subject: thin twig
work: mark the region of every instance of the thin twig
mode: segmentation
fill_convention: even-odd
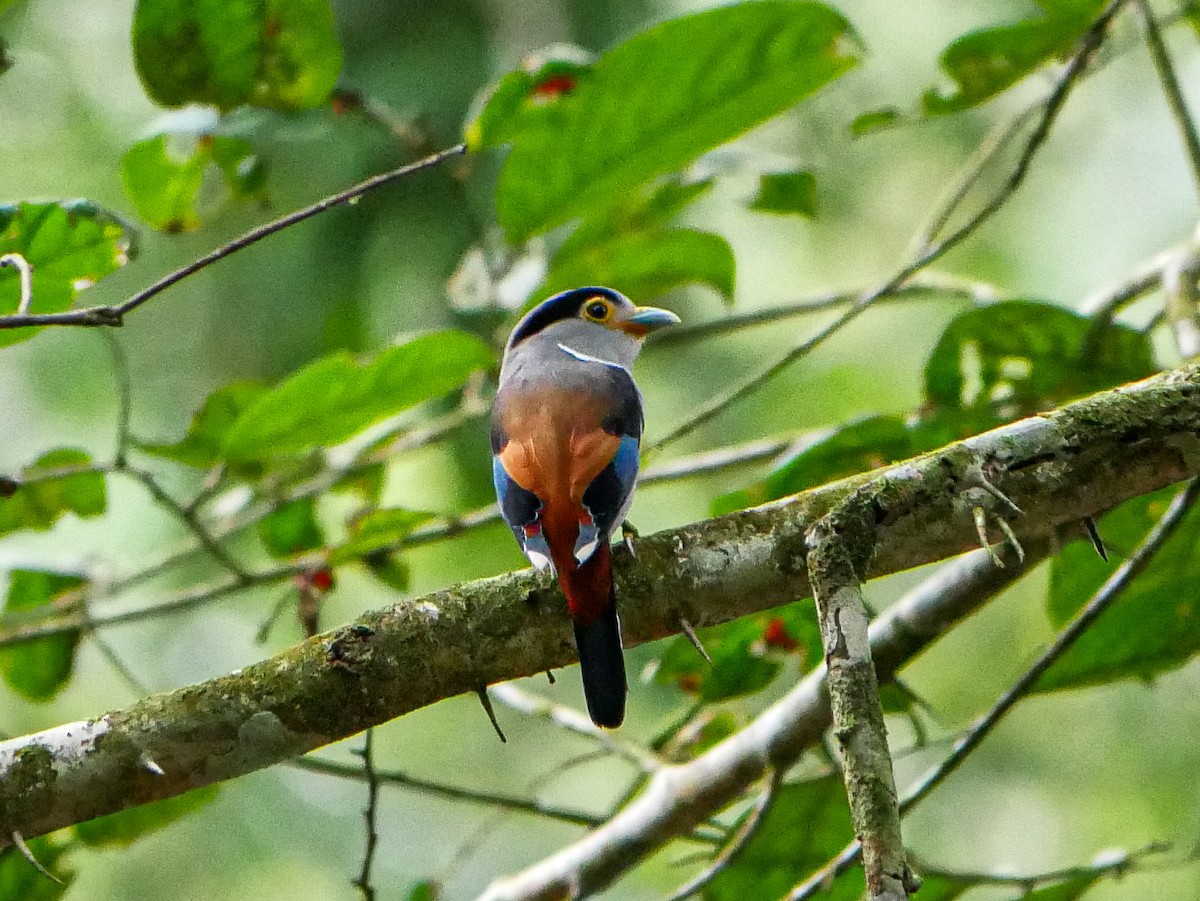
[[[1147,0],[1136,0],[1144,23],[1146,38],[1146,44],[1185,148],[1196,187],[1200,191],[1200,136],[1190,113],[1159,26]]]
[[[242,584],[249,584],[254,578],[222,548],[216,539],[199,520],[194,511],[177,501],[148,472],[126,464],[116,471],[127,474],[143,485],[153,498],[170,511],[196,538],[209,555],[238,579]]]
[[[1022,184],[1038,151],[1044,144],[1071,90],[1085,70],[1092,55],[1100,45],[1112,19],[1126,0],[1111,0],[1109,5],[1085,34],[1051,93],[1042,106],[1042,113],[1011,173],[992,197],[962,225],[940,240],[923,248],[917,256],[882,284],[860,296],[839,316],[809,338],[792,348],[760,370],[701,406],[699,410],[652,445],[650,449],[656,451],[690,434],[729,407],[757,390],[785,369],[833,336],[881,298],[892,294],[917,273],[966,239],[1003,206]]]
[[[962,884],[1006,886],[1017,886],[1029,893],[1041,886],[1079,879],[1113,877],[1122,877],[1130,872],[1184,865],[1193,861],[1159,861],[1160,867],[1139,866],[1143,859],[1168,853],[1171,849],[1170,845],[1160,842],[1153,842],[1133,852],[1120,850],[1101,852],[1091,863],[1065,867],[1034,874],[1022,875],[988,872],[947,870],[940,867],[922,866],[922,873]]]
[[[13,251],[0,256],[0,268],[9,267],[17,269],[19,278],[19,297],[17,311],[17,315],[28,315],[33,298],[32,285],[33,266],[20,254]]]
[[[580,826],[593,827],[604,823],[604,818],[581,812],[562,809],[533,800],[468,789],[444,784],[398,772],[375,770],[375,778],[379,784],[403,787],[428,795],[450,800],[462,801],[531,814]],[[339,763],[318,757],[304,757],[289,761],[289,766],[335,777],[362,780],[364,776],[362,768]]]
[[[371,871],[379,836],[377,830],[379,783],[374,765],[373,743],[375,730],[370,728],[365,731],[363,748],[354,752],[363,760],[362,771],[363,778],[367,785],[367,805],[364,810],[365,830],[365,843],[362,864],[359,874],[353,881],[365,901],[375,901],[375,891],[371,879]]]
[[[129,667],[110,644],[95,630],[90,630],[89,639],[114,670],[121,678],[134,692],[137,697],[143,697],[150,693],[146,685]]]
[[[36,611],[5,613],[7,624],[0,631],[0,648],[23,644],[41,638],[133,622],[170,614],[184,612],[250,588],[282,582],[306,571],[306,565],[292,564],[249,574],[247,582],[231,576],[215,583],[181,591],[152,605],[112,611],[101,614],[84,614],[78,608],[79,601],[87,592],[68,592],[45,607],[53,607],[55,614],[50,617],[38,617]],[[71,605],[61,607],[56,603],[67,598],[69,594],[72,599]]]
[[[1167,262],[1162,273],[1162,287],[1165,300],[1163,314],[1170,324],[1177,348],[1182,358],[1187,360],[1200,354],[1200,290],[1197,283],[1200,278],[1200,246],[1193,244],[1183,248]]]
[[[508,683],[491,686],[491,691],[498,702],[527,716],[540,717],[565,730],[592,740],[609,752],[620,756],[633,763],[643,772],[653,772],[663,764],[652,752],[633,742],[621,738],[614,732],[597,727],[590,720],[573,709],[525,691]]]
[[[935,207],[936,211],[926,226],[921,229],[911,246],[914,255],[930,245],[945,228],[950,220],[972,190],[979,182],[989,165],[1017,136],[1039,109],[1040,104],[1033,104],[1005,122],[999,123],[988,132],[982,141],[966,160]]]
[[[779,773],[773,768],[769,768],[765,774],[764,785],[753,807],[742,822],[730,837],[727,843],[704,870],[679,888],[668,897],[667,901],[683,901],[702,890],[731,863],[757,833],[773,802],[780,782]]]
[[[1054,641],[1037,659],[961,737],[948,755],[919,780],[900,804],[901,814],[909,812],[960,766],[969,754],[974,751],[1016,704],[1031,691],[1042,676],[1094,623],[1149,564],[1179,526],[1200,497],[1200,479],[1194,479],[1175,496],[1167,510],[1143,541],[1060,632]],[[845,847],[839,854],[787,896],[787,901],[804,901],[811,898],[856,862],[861,854],[861,847],[856,840]]]
[[[858,300],[862,295],[862,291],[828,293],[765,308],[735,313],[719,319],[675,328],[656,335],[647,348],[652,352],[660,348],[692,343],[745,329],[773,323],[795,317],[841,308]],[[940,275],[912,281],[889,295],[888,300],[899,300],[914,297],[934,296],[980,304],[992,302],[1001,296],[999,290],[985,283],[964,281],[953,277]]]
[[[113,469],[123,469],[126,465],[126,456],[131,437],[130,428],[132,409],[132,387],[128,361],[120,342],[114,334],[105,332],[105,336],[109,346],[112,359],[114,381],[117,394],[118,406],[116,437],[113,459]]]
[[[306,207],[254,228],[237,238],[165,276],[116,306],[94,307],[52,314],[0,316],[0,329],[45,325],[104,326],[121,326],[124,316],[171,286],[205,268],[269,236],[337,206],[348,203],[369,192],[400,178],[437,165],[450,158],[466,153],[466,145],[458,144],[386,173],[379,174]]]

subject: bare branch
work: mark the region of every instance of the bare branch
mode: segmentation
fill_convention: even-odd
[[[605,750],[629,761],[645,773],[652,772],[662,765],[661,761],[650,751],[633,742],[625,740],[616,732],[599,728],[592,723],[590,718],[573,709],[525,691],[512,684],[495,685],[492,690],[496,700],[508,707],[529,716],[541,717],[561,728],[592,740]]]
[[[199,520],[194,511],[174,499],[157,481],[150,473],[126,463],[117,470],[128,475],[140,483],[154,499],[180,521],[197,539],[210,556],[233,575],[241,585],[248,585],[255,581],[255,577],[248,572],[225,551]]]
[[[779,773],[769,767],[764,777],[764,785],[755,803],[742,822],[730,837],[727,843],[704,870],[672,893],[666,901],[682,901],[698,893],[726,868],[756,834],[772,805],[780,780]]]
[[[789,303],[731,314],[722,318],[691,325],[678,326],[654,336],[648,347],[650,351],[674,345],[693,343],[722,335],[805,315],[837,309],[854,303],[862,296],[863,291],[829,293],[806,298]],[[917,297],[939,297],[978,305],[997,300],[1001,295],[995,287],[984,283],[968,281],[949,276],[931,274],[921,279],[913,279],[881,300],[901,300]]]
[[[1137,0],[1136,4],[1143,20],[1146,37],[1146,44],[1185,148],[1196,187],[1200,191],[1200,135],[1189,111],[1157,21],[1147,0]]]
[[[466,145],[459,144],[394,170],[371,177],[343,191],[325,198],[311,205],[254,228],[235,239],[165,276],[118,305],[86,308],[49,314],[19,314],[0,317],[0,329],[52,325],[93,326],[122,326],[124,316],[166,289],[209,266],[269,236],[337,206],[346,204],[367,193],[400,178],[435,166],[450,158],[466,153]]]
[[[542,672],[574,661],[569,620],[563,615],[561,595],[529,571],[453,587],[378,611],[227,676],[152,697],[103,717],[0,743],[0,834],[38,835],[84,819],[260,769],[477,686]],[[1064,523],[1077,532],[1079,519],[1200,472],[1200,363],[1191,365],[1015,423],[877,472],[855,476],[783,501],[641,538],[636,561],[622,555],[614,568],[625,641],[629,646],[674,632],[681,616],[702,627],[807,596],[804,537],[809,526],[863,484],[879,485],[875,557],[868,575],[877,576],[941,559],[969,548],[975,536],[957,513],[969,473],[986,460],[998,486],[1025,510],[1018,529],[1029,554]],[[698,768],[664,767],[649,780],[646,791],[604,827],[547,862],[535,878],[558,890],[566,878],[591,887],[608,883],[632,861],[631,846],[652,848],[671,836],[687,833],[762,775],[764,764],[782,765],[819,734],[829,714],[815,676],[801,690],[753,728],[701,757]],[[872,649],[881,678],[888,678],[898,663],[896,646]],[[909,650],[929,637],[921,626],[908,623],[899,647]],[[139,762],[144,754],[157,763],[164,775],[146,774]]]
[[[594,827],[603,823],[605,818],[580,812],[561,809],[532,800],[453,786],[393,771],[375,770],[375,779],[379,784],[405,788],[434,797],[494,807],[504,810],[530,814],[575,825]],[[289,766],[333,777],[366,781],[363,768],[335,762],[318,757],[308,756],[288,761]]]
[[[977,720],[955,744],[951,753],[919,780],[900,805],[901,812],[906,813],[922,801],[966,759],[1019,701],[1031,691],[1042,676],[1087,630],[1147,566],[1178,527],[1200,497],[1200,479],[1195,479],[1176,495],[1168,509],[1135,551],[1115,572],[1061,631],[1054,641],[996,702],[986,713]],[[829,881],[847,870],[861,854],[861,847],[857,841],[849,845],[824,867],[789,895],[787,901],[804,901],[815,896]]]
[[[363,748],[355,752],[363,760],[362,773],[367,786],[368,801],[364,813],[366,835],[363,859],[359,874],[353,881],[365,901],[375,901],[375,891],[371,879],[371,873],[378,840],[377,826],[379,783],[374,764],[374,728],[365,730]]]
[[[954,882],[1001,886],[1017,886],[1029,893],[1042,886],[1078,879],[1120,878],[1130,873],[1191,864],[1195,861],[1157,861],[1153,864],[1145,863],[1149,858],[1159,857],[1171,850],[1169,845],[1159,842],[1153,842],[1136,851],[1114,850],[1101,852],[1090,863],[1025,875],[1019,875],[994,872],[967,872],[951,870],[930,866],[923,867],[923,872],[950,880]]]
[[[860,585],[875,550],[874,496],[866,485],[816,523],[808,532],[808,572],[816,603],[825,660],[835,736],[841,751],[843,773],[855,831],[862,841],[867,888],[871,901],[904,901],[917,886],[907,863],[900,828],[900,817],[885,724],[868,634],[868,616]]]

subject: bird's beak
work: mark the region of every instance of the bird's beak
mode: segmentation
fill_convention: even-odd
[[[626,331],[639,337],[643,336],[662,327],[680,323],[680,318],[675,314],[665,309],[650,307],[636,307],[632,314],[625,318],[623,324]]]

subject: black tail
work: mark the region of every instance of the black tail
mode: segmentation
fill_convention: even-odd
[[[621,725],[624,717],[627,689],[619,625],[615,604],[610,602],[603,612],[587,625],[575,624],[575,639],[580,660],[583,688],[589,715],[596,725],[608,728],[615,728]]]

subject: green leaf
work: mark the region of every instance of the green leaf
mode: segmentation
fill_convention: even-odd
[[[104,474],[97,472],[79,472],[54,478],[39,478],[49,473],[83,468],[91,464],[91,457],[82,450],[62,448],[44,453],[37,461],[23,469],[11,497],[0,496],[0,535],[21,529],[48,530],[68,511],[82,518],[102,515],[106,509],[106,486]]]
[[[315,502],[311,497],[288,502],[271,513],[258,522],[258,535],[267,551],[273,558],[286,559],[305,552],[315,550],[325,545],[324,535],[315,517]]]
[[[464,130],[464,139],[473,151],[499,146],[512,140],[526,111],[548,103],[577,89],[581,80],[588,78],[594,62],[594,56],[579,46],[559,43],[525,57],[519,68],[504,75],[482,95],[482,100],[472,112]]]
[[[1062,882],[1029,891],[1019,896],[1024,901],[1078,901],[1099,880],[1095,874],[1084,874]]]
[[[670,229],[627,233],[587,247],[565,257],[556,258],[544,282],[533,296],[543,297],[583,284],[604,284],[640,301],[649,299],[686,284],[703,284],[719,292],[728,303],[733,298],[735,265],[732,249],[724,238],[715,234],[684,229]]]
[[[638,186],[662,174],[678,171],[693,159],[781,113],[856,65],[859,46],[850,26],[840,14],[820,3],[761,0],[684,16],[649,28],[602,56],[593,66],[575,70],[570,87],[549,97],[537,91],[538,82],[528,73],[506,77],[467,133],[479,147],[505,140],[513,145],[499,177],[496,198],[498,216],[510,239],[517,242],[606,206]]]
[[[238,381],[213,391],[194,415],[186,436],[178,442],[167,444],[138,444],[139,449],[146,453],[195,467],[208,468],[219,462],[222,456],[222,448],[226,435],[241,414],[268,391],[266,386],[256,381]]]
[[[396,592],[403,593],[408,590],[411,579],[411,571],[405,560],[397,554],[380,551],[366,555],[363,559],[370,574],[386,586]]]
[[[72,672],[79,635],[78,630],[41,638],[16,646],[0,649],[0,673],[11,688],[23,697],[35,701],[49,701],[64,687]],[[86,584],[86,580],[77,576],[42,571],[14,569],[9,574],[9,589],[4,612],[0,617],[0,626],[12,623],[12,615],[45,606],[59,596]]]
[[[1147,376],[1156,370],[1148,337],[1133,329],[1115,324],[1095,330],[1094,320],[1057,306],[1030,301],[1014,300],[972,309],[957,317],[946,329],[930,357],[925,370],[925,391],[929,403],[951,407],[1007,408],[1018,414],[1032,413],[1070,399]]]
[[[840,777],[831,777],[781,785],[759,828],[732,862],[718,874],[705,892],[707,901],[741,901],[748,898],[777,898],[786,895],[793,886],[809,876],[854,837],[844,790]],[[856,867],[819,896],[824,901],[851,901],[861,895],[863,888],[861,869]]]
[[[172,232],[192,231],[200,225],[195,203],[202,185],[207,159],[195,147],[190,153],[173,157],[168,150],[166,134],[135,143],[124,155],[121,162],[121,174],[124,185],[140,217],[157,230]]]
[[[257,399],[241,414],[225,436],[223,454],[232,461],[247,461],[303,451],[345,440],[371,424],[460,387],[471,373],[493,364],[493,351],[480,339],[456,330],[445,330],[418,337],[403,344],[387,348],[369,362],[359,364],[345,351],[317,360]]]
[[[756,211],[772,213],[796,214],[812,218],[816,213],[816,181],[812,173],[805,171],[761,174],[759,192],[749,207]]]
[[[705,702],[714,702],[759,691],[773,681],[787,655],[798,655],[803,669],[821,660],[822,648],[813,605],[809,602],[800,602],[780,609],[741,618],[732,622],[700,631],[700,639],[713,661],[711,667],[685,637],[678,637],[667,645],[655,672],[655,680],[661,684],[674,684]]]
[[[1107,0],[1037,0],[1039,4],[1049,17],[1072,21],[1081,25],[1089,25],[1106,6]]]
[[[61,863],[61,858],[70,847],[69,843],[59,840],[52,835],[27,840],[27,845],[34,858],[60,881],[56,882],[37,870],[15,846],[10,845],[0,853],[0,898],[24,901],[58,901],[67,893],[75,874]]]
[[[133,43],[136,69],[149,96],[160,104],[176,107],[194,103],[210,104],[224,111],[246,104],[282,110],[301,110],[325,103],[341,70],[341,48],[336,35],[333,12],[329,0],[138,0],[133,19]]]
[[[340,478],[330,486],[332,491],[352,494],[371,505],[377,504],[381,496],[387,471],[383,463],[374,463],[348,473]]]
[[[936,115],[959,111],[984,102],[1055,59],[1069,53],[1103,6],[1103,0],[1062,0],[1041,3],[1048,15],[1010,24],[973,31],[953,41],[942,54],[940,64],[956,85],[949,94],[931,88],[923,97],[925,113]]]
[[[584,219],[565,239],[557,252],[557,256],[564,259],[587,249],[591,246],[609,241],[620,234],[653,230],[666,224],[695,200],[707,193],[714,186],[711,178],[686,183],[679,175],[673,175],[662,181],[649,191],[638,191],[620,199],[615,204]]]
[[[441,894],[440,890],[437,883],[430,881],[423,881],[414,885],[410,891],[408,897],[408,901],[437,901]]]
[[[33,267],[31,312],[45,314],[67,310],[80,292],[125,264],[133,256],[133,232],[115,216],[90,202],[81,200],[56,202],[0,205],[0,254],[19,253]],[[19,274],[13,267],[0,268],[0,314],[15,313],[20,299]],[[0,329],[0,347],[33,337],[38,328]]]
[[[904,117],[900,111],[892,106],[862,113],[851,122],[850,129],[852,136],[859,137],[896,126],[903,121]]]
[[[975,885],[978,884],[958,878],[937,874],[929,874],[921,873],[920,901],[954,901]]]
[[[330,556],[330,564],[335,565],[367,556],[394,546],[415,529],[434,517],[431,513],[398,508],[384,508],[372,511],[352,522],[349,537],[345,543],[333,550]]]
[[[78,824],[74,828],[75,835],[85,844],[96,847],[127,847],[137,840],[174,822],[210,803],[217,796],[218,786],[214,784],[194,789],[183,794],[134,807]]]
[[[1036,689],[1046,691],[1106,683],[1125,678],[1148,679],[1181,666],[1200,650],[1200,557],[1195,553],[1200,536],[1200,515],[1194,509],[1149,565],[1099,619],[1043,676]],[[1176,489],[1171,489],[1126,503],[1102,519],[1098,527],[1113,560],[1105,564],[1086,540],[1068,545],[1052,563],[1047,605],[1049,618],[1056,628],[1066,623],[1112,573],[1116,562],[1128,555],[1163,514]]]
[[[264,169],[251,144],[243,138],[201,133],[197,134],[160,134],[132,145],[122,158],[121,171],[123,183],[141,218],[157,230],[169,232],[192,231],[200,225],[201,217],[197,204],[208,173],[219,173],[229,194],[238,199],[261,199],[265,191]]]
[[[1200,38],[1200,2],[1189,2],[1181,11],[1184,18],[1195,34]]]

